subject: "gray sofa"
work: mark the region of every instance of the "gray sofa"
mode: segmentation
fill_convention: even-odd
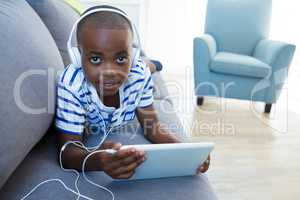
[[[61,178],[69,187],[74,188],[75,175],[61,170],[57,158],[57,148],[52,124],[55,110],[55,77],[69,62],[66,50],[66,43],[72,24],[80,16],[60,0],[6,0],[0,2],[0,92],[1,102],[0,111],[1,115],[0,126],[1,143],[0,148],[0,198],[5,200],[20,199],[41,181],[52,178]],[[116,199],[165,199],[214,200],[216,197],[205,175],[190,177],[183,177],[135,181],[116,182],[101,172],[89,172],[88,177],[97,183],[107,187],[114,192]],[[155,107],[157,108],[160,120],[171,127],[171,131],[186,141],[184,131],[176,114],[160,73],[153,73],[155,85]],[[107,140],[122,142],[124,144],[147,143],[136,119],[121,130],[113,132]],[[75,197],[72,193],[68,192],[58,183],[53,182],[44,185],[33,193],[28,199],[70,199]],[[109,194],[95,187],[80,179],[79,186],[81,192],[95,199],[110,199]],[[96,144],[99,138],[91,137],[87,143]]]

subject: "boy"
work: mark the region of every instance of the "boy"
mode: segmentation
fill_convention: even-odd
[[[59,79],[58,86],[56,125],[60,147],[68,141],[82,141],[85,126],[87,123],[91,131],[98,132],[108,127],[114,127],[134,118],[135,114],[144,131],[145,137],[153,143],[176,143],[180,142],[175,136],[160,127],[158,119],[153,106],[153,97],[152,95],[153,85],[150,71],[141,60],[134,66],[132,66],[132,52],[133,30],[129,21],[121,15],[116,13],[100,11],[89,15],[79,22],[77,29],[77,41],[81,56],[82,64],[79,68],[69,64]],[[144,152],[133,148],[124,150],[120,150],[121,144],[108,142],[104,142],[100,149],[114,149],[118,152],[113,155],[103,152],[94,155],[87,161],[86,170],[94,170],[103,171],[111,177],[117,179],[125,179],[129,178],[133,175],[135,170],[146,158]],[[69,145],[65,150],[62,157],[62,162],[65,168],[69,168],[81,170],[82,162],[89,153],[85,150],[74,145]],[[209,163],[206,163],[198,168],[198,173],[205,172],[208,168]]]

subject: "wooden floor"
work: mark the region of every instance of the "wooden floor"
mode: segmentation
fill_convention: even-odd
[[[173,101],[182,121],[187,134],[189,134],[192,141],[207,141],[215,143],[215,148],[212,154],[212,160],[211,167],[207,173],[212,186],[220,200],[300,200],[300,112],[296,110],[297,106],[292,104],[293,100],[284,92],[282,94],[278,103],[273,109],[271,114],[267,115],[263,113],[263,104],[259,103],[251,103],[247,101],[233,100],[213,98],[205,98],[203,106],[199,107],[195,105],[196,100],[192,93],[193,86],[191,79],[184,76],[175,76],[166,74],[164,76],[169,88],[171,95],[178,95],[173,97]],[[174,87],[177,83],[178,87]]]

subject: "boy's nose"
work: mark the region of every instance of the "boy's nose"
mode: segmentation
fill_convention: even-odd
[[[112,78],[116,76],[118,72],[116,71],[118,70],[112,69],[106,69],[102,71],[102,74],[104,78]]]

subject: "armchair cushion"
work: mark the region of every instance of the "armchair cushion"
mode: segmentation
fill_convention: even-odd
[[[210,70],[216,72],[220,73],[236,75],[243,76],[258,78],[264,78],[268,76],[271,71],[271,67],[267,64],[255,58],[249,56],[231,53],[223,52],[218,52],[211,62],[210,66]]]

